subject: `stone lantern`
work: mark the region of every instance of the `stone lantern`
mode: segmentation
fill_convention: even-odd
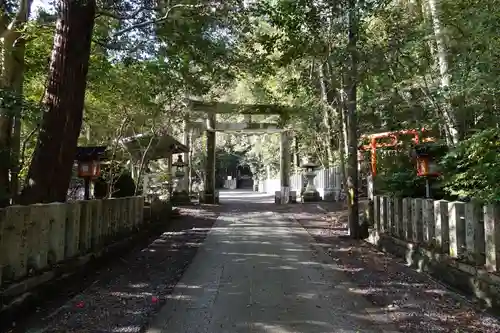
[[[314,185],[314,179],[316,176],[316,171],[319,167],[313,160],[311,155],[306,162],[301,165],[301,167],[304,171],[303,173],[307,180],[307,185],[302,195],[302,202],[314,202],[321,201],[321,198],[319,194]]]
[[[186,173],[184,169],[186,165],[183,161],[181,153],[177,156],[177,161],[172,164],[173,167],[175,167],[174,178],[175,176],[175,185],[174,190],[172,196],[172,203],[190,203],[190,199],[188,193],[186,189],[184,189],[183,182]]]

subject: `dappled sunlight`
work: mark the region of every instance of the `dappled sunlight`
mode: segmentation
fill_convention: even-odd
[[[271,322],[269,323],[255,322],[250,325],[252,332],[259,333],[286,333],[309,332],[328,332],[343,333],[378,332],[378,329],[364,329],[361,331],[353,326],[353,328],[343,327],[325,322],[312,320],[304,320],[302,321],[294,320],[288,321],[279,321],[276,323]],[[360,321],[365,321],[369,319],[359,315],[353,315],[352,318],[356,318]]]
[[[214,226],[185,227],[165,232],[134,258],[125,260],[123,274],[117,274],[113,282],[94,286],[91,293],[100,297],[81,297],[76,301],[83,302],[86,315],[80,315],[81,309],[72,308],[60,315],[63,319],[67,315],[83,323],[86,318],[95,318],[88,326],[95,331],[112,332],[142,332],[151,315],[159,311],[146,333],[186,332],[263,332],[287,333],[292,332],[397,332],[444,332],[445,323],[457,322],[469,314],[457,300],[450,304],[450,292],[429,283],[424,279],[406,274],[407,267],[361,243],[341,236],[346,234],[345,219],[341,213],[318,214],[314,205],[277,205],[260,201],[259,194],[247,196],[244,202],[230,202],[231,198],[221,193],[223,205],[210,208],[221,213]],[[478,318],[484,319],[491,327],[496,327],[484,317],[473,317],[464,325],[465,331],[477,332]],[[100,319],[116,315],[114,327],[99,327]],[[103,311],[101,304],[114,304],[109,311]],[[447,314],[441,311],[444,304],[451,309]],[[187,253],[191,253],[189,260],[183,260]],[[312,245],[311,234],[318,242]],[[308,229],[309,235],[295,218]],[[244,196],[249,192],[241,191]]]
[[[183,289],[199,289],[204,287],[200,285],[187,285],[181,282],[176,285],[176,288]]]
[[[149,283],[135,283],[133,284],[132,284],[127,285],[131,288],[147,288],[149,285]]]
[[[265,257],[269,257],[280,258],[279,255],[274,254],[256,253],[245,253],[227,252],[222,252],[223,255],[243,256]]]
[[[133,293],[121,292],[111,292],[110,295],[116,297],[123,299],[142,298],[154,295],[150,292]]]
[[[281,265],[283,266],[271,267],[268,269],[275,270],[293,270],[298,268],[290,266],[285,266]]]
[[[373,293],[379,292],[383,292],[383,289],[381,288],[374,288],[366,289],[368,288],[363,289],[359,288],[349,288],[348,290],[353,293],[358,294],[367,295]]]
[[[378,322],[385,323],[390,322],[400,331],[416,333],[423,332],[500,332],[499,321],[485,314],[477,311],[460,296],[428,278],[425,274],[421,274],[411,269],[406,265],[414,262],[414,247],[406,247],[406,258],[402,260],[384,253],[361,241],[357,241],[344,237],[346,228],[346,211],[332,203],[329,213],[315,213],[316,217],[312,218],[310,213],[296,212],[300,217],[299,221],[315,239],[317,243],[349,278],[344,285],[350,294],[365,297],[373,305],[365,311]],[[364,317],[365,314],[354,313],[353,317]]]
[[[440,295],[444,295],[450,293],[447,290],[443,289],[431,289],[429,290],[425,290],[424,292],[426,293]]]
[[[137,325],[132,325],[134,326],[127,326],[118,328],[114,328],[111,332],[115,333],[128,332],[140,332],[141,328],[141,327]]]
[[[247,241],[239,240],[235,241],[229,240],[224,240],[220,242],[226,244],[239,245],[243,244],[250,245],[271,245],[273,244],[269,241]],[[291,244],[293,243],[288,243]]]
[[[407,288],[422,288],[422,289],[426,287],[426,285],[422,283],[413,283],[398,281],[391,281],[389,282],[385,282],[381,284],[384,286],[390,287]]]
[[[293,333],[293,331],[286,330],[282,325],[275,325],[260,323],[252,323],[251,326],[254,329],[259,331],[257,332],[276,333]]]
[[[310,244],[310,236],[290,215],[280,212],[285,209],[274,204],[256,203],[247,197],[246,205],[224,202],[225,210],[214,225],[200,252],[167,301],[164,312],[160,313],[148,332],[183,332],[194,331],[221,332],[281,332],[370,332],[379,322],[366,313],[365,309],[368,305],[362,297],[350,292],[342,285],[343,269],[334,262],[322,262]],[[197,288],[186,288],[186,286],[197,286]]]
[[[94,279],[92,283],[57,310],[47,315],[47,319],[39,324],[34,331],[59,332],[58,327],[65,327],[67,332],[142,332],[153,314],[161,308],[167,301],[182,302],[189,304],[196,301],[196,297],[190,293],[197,291],[216,290],[207,285],[180,284],[176,287],[184,292],[180,294],[170,295],[172,291],[200,247],[218,214],[200,207],[192,207],[188,209],[191,216],[184,217],[185,211],[181,212],[181,219],[169,221],[164,230],[154,238],[146,239],[136,245],[133,251],[121,257],[116,257],[107,269],[100,272]],[[18,325],[20,329],[14,332],[27,332]]]

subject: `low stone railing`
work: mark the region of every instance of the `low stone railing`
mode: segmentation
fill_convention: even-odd
[[[322,199],[326,201],[338,201],[341,190],[341,176],[339,167],[332,167],[334,168],[322,169],[317,170],[317,174],[314,180],[314,184]],[[281,191],[281,182],[279,178],[268,178],[259,181],[259,192],[273,194],[277,191]],[[290,190],[295,191],[300,194],[305,186],[304,181],[303,171],[290,173]]]
[[[101,200],[79,201],[64,203],[39,204],[27,206],[11,206],[0,211],[0,266],[1,272],[0,287],[10,282],[20,280],[33,273],[46,270],[61,262],[90,253],[98,252],[108,245],[130,233],[144,223],[144,197],[127,197],[121,198]]]
[[[440,200],[375,196],[373,204],[373,229],[370,236],[370,241],[390,250],[387,240],[391,239],[393,244],[404,246],[407,263],[416,265],[420,268],[438,271],[445,266],[451,269],[450,278],[453,284],[459,284],[486,301],[490,306],[492,302],[500,304],[500,277],[498,273],[500,269],[500,206],[492,205],[481,206],[473,203],[455,202]],[[442,269],[439,275],[447,274]],[[462,279],[459,273],[466,273]]]

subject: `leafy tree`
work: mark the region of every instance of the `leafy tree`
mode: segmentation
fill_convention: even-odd
[[[473,198],[479,201],[489,203],[498,202],[500,199],[500,191],[497,185],[500,178],[499,168],[500,164],[500,131],[496,128],[492,128],[476,133],[466,140],[459,142],[456,148],[446,155],[441,162],[444,169],[443,174],[445,178],[445,189],[452,195],[461,198]]]
[[[113,49],[115,54],[123,59],[124,71],[143,66],[157,70],[156,83],[165,69],[174,75],[163,76],[168,83],[179,82],[180,91],[202,94],[208,90],[210,79],[223,79],[223,75],[230,73],[225,62],[218,59],[227,59],[229,52],[224,47],[231,36],[220,35],[220,31],[228,22],[226,14],[239,2],[232,2],[225,5],[210,1],[202,3],[194,2],[161,3],[158,7],[153,2],[139,5],[129,1],[104,3],[98,9],[98,4],[93,1],[76,2],[61,0],[57,3],[58,20],[49,78],[44,101],[47,108],[45,112],[28,176],[29,180],[23,192],[21,201],[25,203],[59,201],[64,200],[69,182],[74,154],[82,123],[88,66],[92,51],[91,44],[96,14],[98,15],[96,34],[98,45]],[[48,174],[46,170],[52,162],[50,156],[58,156],[58,165]],[[143,43],[138,48],[128,49],[138,36]],[[156,97],[165,98],[172,102],[172,96],[156,91]],[[114,52],[103,52],[103,57],[110,57]],[[177,26],[182,22],[180,33],[172,28]],[[213,68],[218,63],[222,71],[218,71]],[[148,102],[143,100],[142,106],[148,108]],[[128,85],[126,89],[133,90],[134,86]],[[83,41],[75,36],[85,36]],[[148,61],[154,55],[154,62]],[[197,43],[197,47],[193,47],[193,42]],[[154,103],[149,99],[150,107]],[[168,34],[168,38],[162,37]],[[163,87],[167,86],[165,81]]]

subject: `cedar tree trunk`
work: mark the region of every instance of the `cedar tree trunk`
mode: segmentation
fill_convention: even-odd
[[[46,109],[44,114],[36,147],[28,174],[28,179],[20,199],[20,204],[45,203],[59,201],[65,201],[71,177],[79,134],[81,129],[88,68],[96,7],[96,0],[58,0],[58,14],[47,87],[44,102]]]

